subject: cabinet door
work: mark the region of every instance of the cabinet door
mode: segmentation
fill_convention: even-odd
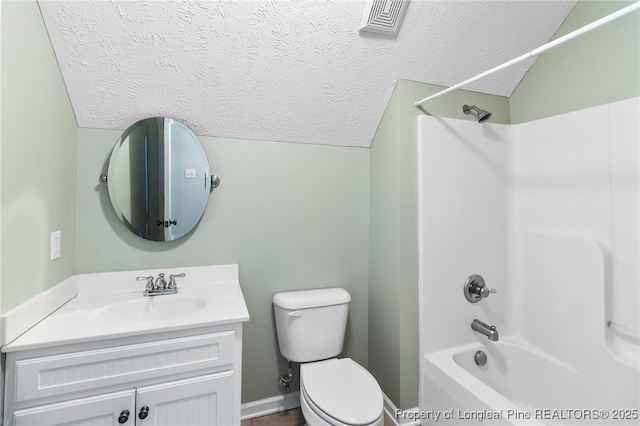
[[[126,426],[133,426],[135,422],[134,409],[135,405],[135,389],[118,392],[87,398],[77,399],[55,404],[46,405],[15,411],[13,418],[13,426],[116,426],[120,424],[119,419],[125,410],[131,412],[126,421],[122,423]]]
[[[137,410],[135,414],[138,426],[227,426],[232,425],[234,420],[233,413],[233,370],[221,373],[208,375],[151,386],[138,388],[137,395]],[[148,415],[144,419],[140,419],[141,411]]]

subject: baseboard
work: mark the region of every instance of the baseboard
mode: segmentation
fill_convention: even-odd
[[[417,407],[405,410],[401,410],[397,408],[391,399],[387,397],[387,395],[383,393],[384,405],[384,409],[388,417],[393,422],[394,426],[417,426],[421,424],[420,420],[416,420],[416,416],[413,414],[419,411]]]
[[[241,419],[242,421],[288,410],[300,407],[300,400],[299,393],[298,391],[287,394],[268,398],[256,401],[241,404]]]
[[[268,398],[256,401],[241,404],[241,421],[276,413],[300,407],[300,399],[299,392],[291,392],[293,393]],[[415,413],[419,411],[418,407],[406,410],[399,410],[391,400],[383,392],[384,410],[395,426],[416,426],[420,425],[420,420],[415,420]]]

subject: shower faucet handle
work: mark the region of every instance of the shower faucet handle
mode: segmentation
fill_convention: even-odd
[[[485,286],[486,287],[481,288],[479,293],[482,298],[485,298],[489,296],[489,294],[492,294],[497,292],[497,290],[495,289],[489,289]],[[473,289],[472,290],[473,292]]]
[[[483,277],[477,274],[473,274],[467,278],[464,284],[463,291],[465,296],[468,301],[472,303],[476,303],[482,299],[488,297],[489,295],[497,292],[497,290],[487,288]]]

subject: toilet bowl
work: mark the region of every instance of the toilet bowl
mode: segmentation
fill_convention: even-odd
[[[320,289],[277,293],[273,298],[275,322],[280,352],[288,361],[300,363],[300,401],[303,415],[309,426],[383,426],[383,396],[379,385],[373,376],[356,362],[348,358],[339,359],[335,358],[342,352],[351,298],[350,294],[343,288]]]
[[[349,358],[343,358],[302,364],[300,368],[300,400],[302,411],[308,426],[380,426],[384,425],[382,392],[377,382],[367,370]]]

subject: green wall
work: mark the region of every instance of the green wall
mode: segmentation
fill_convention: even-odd
[[[75,211],[76,199],[77,125],[61,74],[36,1],[2,1],[2,77],[2,124],[1,139],[2,161],[2,184],[0,202],[2,218],[0,291],[3,297],[0,311],[4,312],[49,288],[74,273],[75,259],[76,222]],[[50,232],[61,230],[61,258],[52,262],[49,257]]]
[[[244,328],[243,371],[243,403],[280,394],[277,377],[286,372],[286,363],[278,351],[271,299],[275,292],[337,286],[345,287],[352,295],[347,339],[344,354],[367,366],[369,161],[369,149],[233,139],[200,137],[214,173],[221,177],[221,184],[212,194],[205,214],[195,232],[175,242],[160,243],[143,240],[128,232],[118,220],[109,202],[107,188],[99,184],[98,177],[106,168],[106,163],[120,132],[80,128],[79,134],[77,222],[78,226],[77,273],[165,267],[239,263],[240,280],[251,318]]]
[[[1,104],[0,106],[0,236],[2,236],[2,203],[1,205],[2,198],[1,194],[2,182],[2,129]],[[2,98],[2,64],[3,62],[2,55],[3,50],[2,39],[3,41],[1,27],[2,29],[2,3],[0,0],[0,103]],[[2,312],[2,278],[0,272],[0,315]],[[2,393],[3,385],[2,378],[0,378],[0,400],[2,400]],[[0,268],[1,268],[2,254],[2,241],[0,237]],[[3,376],[2,366],[2,362],[0,362],[0,376]]]
[[[384,392],[398,408],[406,409],[416,407],[418,395],[418,260],[417,139],[417,117],[422,114],[462,119],[474,119],[462,113],[462,104],[474,104],[493,112],[492,122],[509,123],[508,98],[461,90],[453,92],[424,105],[424,111],[415,107],[414,102],[445,88],[401,79],[395,89],[380,123],[370,149],[370,203],[369,322],[369,369],[379,382]]]
[[[510,97],[511,118],[514,124],[551,116],[628,98],[640,96],[640,17],[637,11],[618,20],[571,41],[537,58],[533,65]],[[633,3],[632,1],[599,1],[581,0],[576,5],[553,37],[555,39]]]
[[[3,412],[4,390],[4,380],[5,356],[0,353],[0,418],[2,418]],[[2,119],[0,116],[0,235],[2,235],[2,206],[1,202],[2,174]],[[2,31],[0,31],[0,101],[2,98],[2,62],[3,64],[2,55],[3,50],[2,45]],[[2,312],[2,278],[0,272],[0,315]],[[2,241],[0,236],[0,269],[2,266]],[[0,2],[0,30],[2,25],[2,2]],[[1,105],[0,110],[1,112]]]
[[[73,274],[75,259],[76,150],[77,124],[37,3],[33,1],[11,2],[1,1],[0,67],[1,116],[0,139],[0,315]],[[53,262],[49,260],[49,234],[57,229],[62,232],[61,258]],[[3,380],[0,379],[0,413],[2,412]],[[4,367],[4,354],[0,363],[0,376]]]

